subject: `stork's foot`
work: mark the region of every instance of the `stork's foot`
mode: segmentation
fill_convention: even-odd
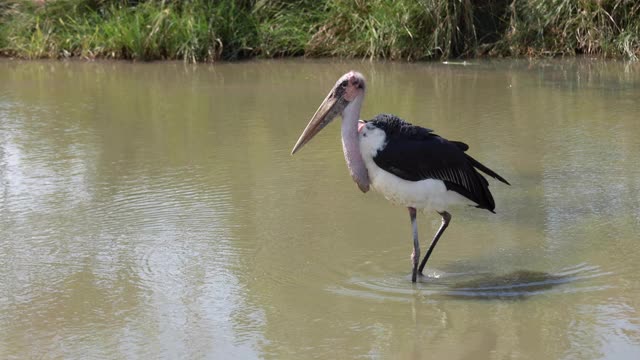
[[[429,277],[429,276],[424,274],[418,270],[416,273],[415,278],[415,280],[413,280],[413,273],[412,276],[412,280],[415,284],[415,282],[420,282],[427,281]]]

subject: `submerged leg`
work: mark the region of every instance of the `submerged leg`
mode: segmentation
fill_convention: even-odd
[[[437,212],[442,216],[442,221],[441,225],[433,239],[429,248],[418,269],[421,275],[426,264],[428,259],[433,251],[440,237],[447,227],[452,217],[448,212],[445,211],[441,212]]]
[[[417,224],[416,217],[416,209],[411,207],[408,208],[410,215],[413,232],[413,252],[411,257],[413,266],[412,275],[412,281],[414,284],[417,280],[418,268],[418,262],[420,258],[420,248],[418,238]]]

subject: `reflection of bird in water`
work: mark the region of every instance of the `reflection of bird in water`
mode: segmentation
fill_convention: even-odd
[[[416,282],[439,239],[447,227],[452,217],[448,211],[450,206],[460,204],[472,205],[493,212],[495,204],[486,179],[478,172],[480,171],[506,184],[506,180],[464,152],[470,148],[465,143],[447,140],[422,127],[412,125],[393,115],[378,115],[371,121],[358,120],[365,92],[365,79],[360,73],[352,71],[342,76],[317,110],[292,150],[292,154],[296,152],[340,113],[342,117],[342,141],[345,158],[352,177],[362,191],[367,192],[371,186],[394,203],[406,206],[409,210],[413,230],[412,281]],[[416,209],[437,211],[442,216],[442,222],[419,266],[420,254],[416,218]]]

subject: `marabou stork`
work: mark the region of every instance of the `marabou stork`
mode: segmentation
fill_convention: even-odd
[[[410,124],[393,115],[381,114],[368,121],[359,120],[360,112],[365,93],[365,80],[362,74],[352,71],[340,78],[313,116],[292,150],[293,155],[340,113],[342,117],[342,142],[345,159],[351,175],[362,192],[367,192],[371,186],[392,202],[408,208],[413,229],[412,282],[416,282],[438,241],[452,218],[448,210],[451,205],[464,204],[494,212],[495,204],[486,179],[480,174],[478,170],[508,185],[505,179],[467,154],[468,146],[462,142],[447,140],[435,134],[431,130]],[[420,264],[420,250],[416,219],[416,209],[437,211],[442,218],[442,222]]]

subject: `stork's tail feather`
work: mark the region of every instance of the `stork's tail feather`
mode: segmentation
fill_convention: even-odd
[[[510,183],[502,177],[496,173],[467,154],[465,154],[465,155],[472,165],[479,170],[488,175],[508,185],[510,185]]]

